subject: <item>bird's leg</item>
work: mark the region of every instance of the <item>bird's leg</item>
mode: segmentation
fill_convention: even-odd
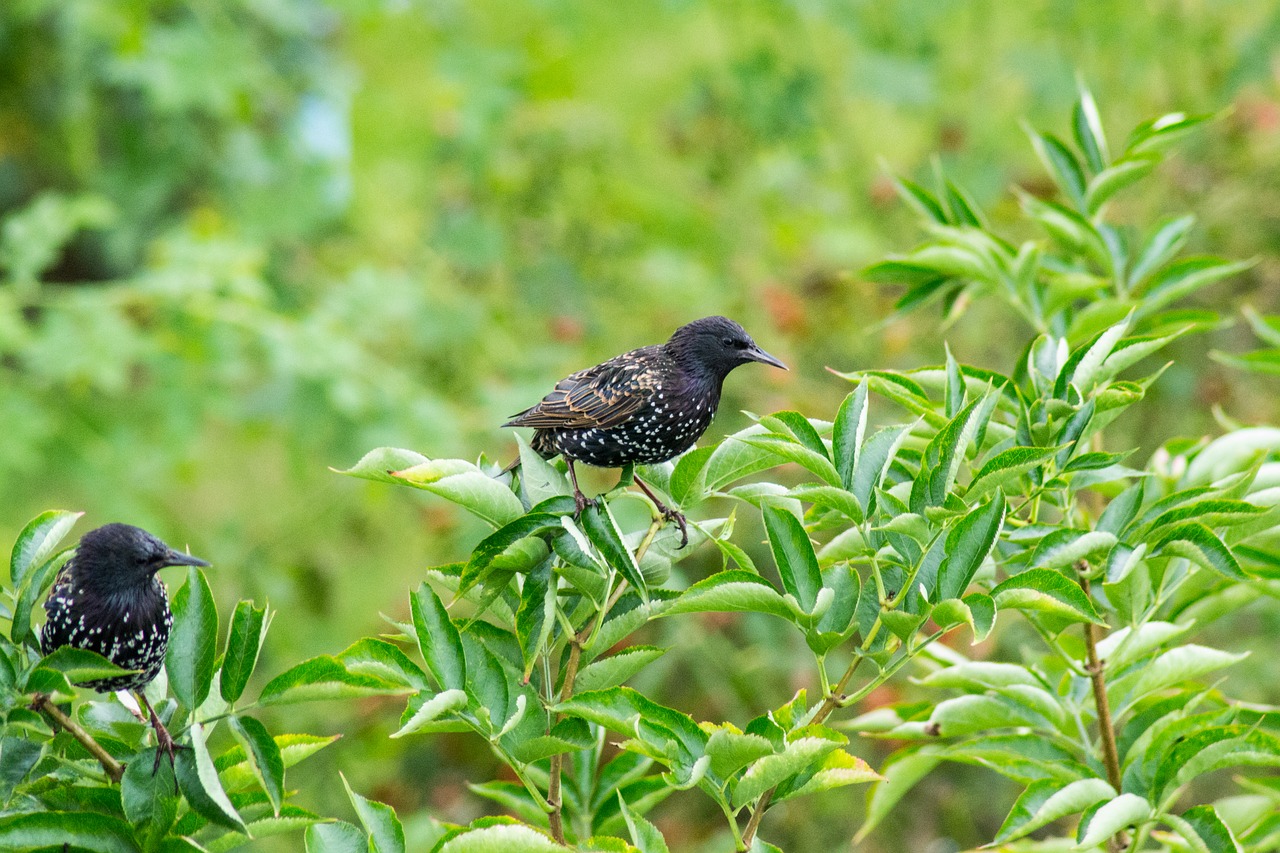
[[[655,494],[639,477],[635,476],[634,481],[653,502],[664,519],[675,521],[681,533],[682,539],[679,547],[683,549],[688,543],[688,536],[687,519],[683,513],[664,504]]]
[[[141,690],[135,691],[135,695],[148,714],[157,739],[157,750],[153,768],[153,775],[158,770],[162,755],[168,755],[171,765],[174,766],[176,753],[179,749],[185,749],[189,748],[174,741],[172,737],[160,720],[154,709]]]
[[[593,505],[594,501],[586,497],[579,487],[573,460],[566,457],[565,459],[573,487],[574,491],[575,511],[575,516],[580,516],[587,507]]]

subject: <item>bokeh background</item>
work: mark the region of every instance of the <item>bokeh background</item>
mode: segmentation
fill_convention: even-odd
[[[5,0],[0,12],[0,541],[10,541],[28,518],[51,507],[86,510],[79,532],[114,519],[138,523],[216,563],[211,580],[225,612],[238,597],[268,600],[278,613],[260,671],[268,674],[383,629],[379,613],[401,616],[424,567],[463,558],[481,531],[439,501],[334,475],[375,445],[408,446],[432,456],[510,458],[515,441],[497,426],[569,371],[667,336],[676,325],[712,312],[732,315],[794,370],[734,374],[712,437],[745,425],[742,409],[831,415],[849,386],[822,368],[911,367],[941,362],[944,338],[960,360],[1008,371],[1028,333],[1017,320],[984,305],[943,329],[936,309],[898,317],[895,292],[863,281],[860,268],[919,239],[913,216],[896,200],[885,170],[927,178],[933,156],[1003,224],[1016,218],[1009,186],[1048,189],[1019,122],[1065,132],[1078,73],[1093,89],[1112,137],[1164,111],[1220,112],[1145,189],[1122,202],[1136,219],[1193,210],[1202,221],[1190,248],[1260,262],[1206,298],[1229,315],[1245,303],[1280,312],[1280,7],[1268,1],[858,0],[604,2],[477,0]],[[338,769],[362,792],[393,804],[412,828],[426,814],[462,822],[491,809],[464,786],[497,773],[495,761],[463,735],[391,742],[401,701],[288,711],[301,729],[345,734],[343,742],[290,773],[305,805],[347,817]],[[791,639],[765,620],[663,620],[653,642],[678,648],[641,685],[677,707],[740,723],[808,683]],[[1240,325],[1181,341],[1148,406],[1120,426],[1145,454],[1170,437],[1214,432],[1214,407],[1242,422],[1278,421],[1274,377],[1246,375],[1207,359],[1209,349],[1248,350],[1252,336]],[[950,768],[927,782],[865,849],[945,852],[989,839],[1016,792],[993,774]],[[770,813],[764,837],[794,852],[847,849],[864,804],[861,791],[844,789]],[[687,794],[653,813],[675,850],[724,849],[708,805]],[[1253,636],[1280,631],[1275,611],[1246,616]],[[1243,679],[1236,692],[1268,699],[1264,681]]]

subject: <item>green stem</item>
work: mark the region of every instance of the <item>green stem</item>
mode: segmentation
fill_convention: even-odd
[[[887,681],[903,667],[909,661],[943,635],[945,631],[940,629],[909,651],[905,650],[902,656],[897,659],[854,693],[839,700],[836,707],[845,708],[861,700]]]
[[[576,633],[566,630],[569,637],[569,653],[559,696],[559,703],[567,702],[572,696],[584,646],[591,644],[608,613],[624,593],[627,586],[625,579],[620,579],[603,606],[589,623]],[[549,823],[553,838],[560,844],[566,844],[563,826],[563,809],[562,794],[564,753],[558,753],[550,757],[549,779],[547,796]],[[662,524],[662,517],[656,515],[635,553],[637,565],[651,545]],[[563,716],[556,714],[557,723]]]
[[[491,747],[499,759],[509,766],[534,800],[537,806],[547,814],[552,814],[552,808],[547,798],[543,796],[537,785],[525,775],[522,769],[522,764],[519,762],[495,741],[490,741]]]
[[[738,829],[734,813],[730,808],[722,793],[722,796],[716,798],[730,828],[733,837],[735,853],[742,853],[748,849],[748,845],[744,844],[742,836]]]
[[[1060,641],[1041,625],[1034,613],[1028,612],[1023,614],[1049,648],[1055,652],[1072,673],[1085,678],[1088,674],[1084,668],[1080,667],[1075,658],[1062,647]]]

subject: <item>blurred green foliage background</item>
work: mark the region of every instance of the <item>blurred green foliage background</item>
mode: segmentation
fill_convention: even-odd
[[[907,367],[941,362],[944,335],[960,360],[1008,371],[1029,331],[993,306],[980,306],[940,334],[937,310],[895,316],[896,293],[861,281],[859,268],[918,239],[914,218],[896,200],[884,169],[927,178],[932,154],[1002,223],[1015,213],[1008,186],[1047,187],[1018,122],[1064,131],[1078,71],[1093,89],[1112,135],[1165,111],[1224,112],[1162,171],[1153,191],[1117,202],[1148,218],[1192,209],[1202,221],[1190,249],[1261,261],[1209,297],[1224,312],[1245,301],[1273,314],[1280,308],[1280,12],[1267,0],[1001,3],[980,0],[594,3],[587,0],[383,0],[120,0],[7,0],[0,20],[0,540],[45,507],[88,510],[84,528],[127,519],[214,560],[220,602],[253,596],[281,611],[261,668],[267,674],[380,629],[379,612],[401,616],[422,567],[461,558],[479,530],[438,503],[332,475],[378,444],[412,447],[433,456],[510,458],[515,442],[496,427],[569,371],[666,336],[676,325],[712,312],[733,315],[794,370],[731,379],[713,436],[745,425],[740,409],[831,414],[849,386],[821,368]],[[394,701],[333,709],[305,724],[349,737],[290,780],[320,812],[344,813],[335,769],[402,812],[464,821],[488,808],[462,785],[486,779],[492,760],[461,736],[389,743],[399,712]],[[681,648],[660,667],[659,693],[699,697],[706,718],[741,721],[803,686],[773,625],[747,620],[666,621],[656,642]],[[1242,325],[1183,340],[1143,415],[1124,423],[1145,452],[1172,436],[1213,432],[1212,406],[1245,423],[1278,418],[1274,381],[1211,363],[1207,349],[1248,350],[1253,339]],[[919,808],[879,835],[884,849],[949,850],[989,838],[1002,816],[963,789],[1006,784],[953,767],[912,796]],[[773,816],[771,841],[797,851],[847,847],[862,797],[839,791]],[[653,814],[675,850],[701,849],[707,816],[666,806]]]

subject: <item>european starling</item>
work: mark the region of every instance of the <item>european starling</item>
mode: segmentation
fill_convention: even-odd
[[[719,404],[724,378],[735,368],[752,360],[786,369],[782,362],[762,350],[736,321],[713,315],[678,328],[666,343],[633,350],[564,378],[540,403],[516,415],[503,426],[535,427],[531,448],[544,458],[564,456],[574,488],[575,503],[579,514],[589,502],[578,487],[574,462],[600,467],[621,467],[634,463],[647,464],[668,461],[689,449],[708,428]],[[639,478],[635,480],[666,518],[677,521],[682,534],[682,546],[688,542],[684,515],[664,505]]]
[[[172,762],[177,746],[141,690],[155,678],[164,662],[173,620],[165,587],[155,574],[167,566],[208,566],[207,561],[175,551],[153,535],[137,527],[116,523],[93,529],[83,536],[73,558],[63,567],[43,607],[48,617],[41,634],[41,648],[47,654],[64,645],[96,652],[123,668],[138,671],[132,674],[89,681],[81,684],[100,692],[132,690],[148,714],[157,737],[156,768],[162,754],[168,754]]]

